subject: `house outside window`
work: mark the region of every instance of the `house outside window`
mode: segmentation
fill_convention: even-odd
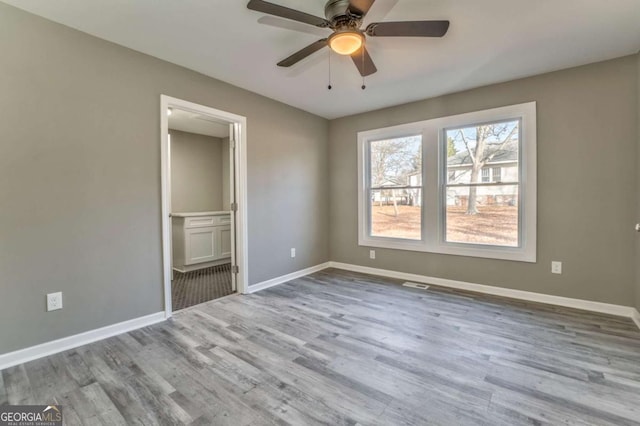
[[[536,258],[536,107],[533,102],[358,133],[359,209],[359,244],[365,246],[533,262]],[[379,159],[382,153],[388,157],[384,162]]]

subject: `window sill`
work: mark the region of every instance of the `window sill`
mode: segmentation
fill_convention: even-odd
[[[438,244],[433,247],[426,245],[424,241],[413,241],[400,239],[368,237],[359,240],[359,246],[430,253],[470,257],[533,263],[537,262],[535,250],[528,250],[524,248],[496,247],[459,244]]]

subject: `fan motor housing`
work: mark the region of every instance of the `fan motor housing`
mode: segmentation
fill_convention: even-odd
[[[338,20],[342,17],[346,17],[350,2],[349,0],[329,0],[325,6],[325,18],[331,22]]]

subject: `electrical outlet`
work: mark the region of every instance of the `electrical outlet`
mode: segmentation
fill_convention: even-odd
[[[295,248],[291,248],[291,258],[295,258],[296,256],[296,250]]]
[[[551,268],[551,272],[554,274],[562,274],[562,262],[556,261],[552,261]]]
[[[376,254],[375,250],[370,250],[370,251],[369,255],[370,259],[374,259],[376,258]]]
[[[47,311],[51,311],[63,309],[63,305],[62,292],[56,292],[58,293],[53,293],[47,294]]]

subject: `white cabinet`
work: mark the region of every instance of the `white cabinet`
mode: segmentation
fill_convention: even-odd
[[[229,212],[207,212],[203,213],[180,213],[172,214],[173,254],[173,268],[181,272],[186,272],[228,262],[231,256],[231,235],[230,216]]]
[[[190,265],[200,263],[213,261],[219,258],[219,250],[216,250],[218,234],[216,227],[205,227],[203,228],[185,229],[185,265]]]
[[[219,243],[219,252],[221,256],[226,257],[231,257],[231,230],[230,226],[220,226],[216,228],[217,237],[216,238]]]

